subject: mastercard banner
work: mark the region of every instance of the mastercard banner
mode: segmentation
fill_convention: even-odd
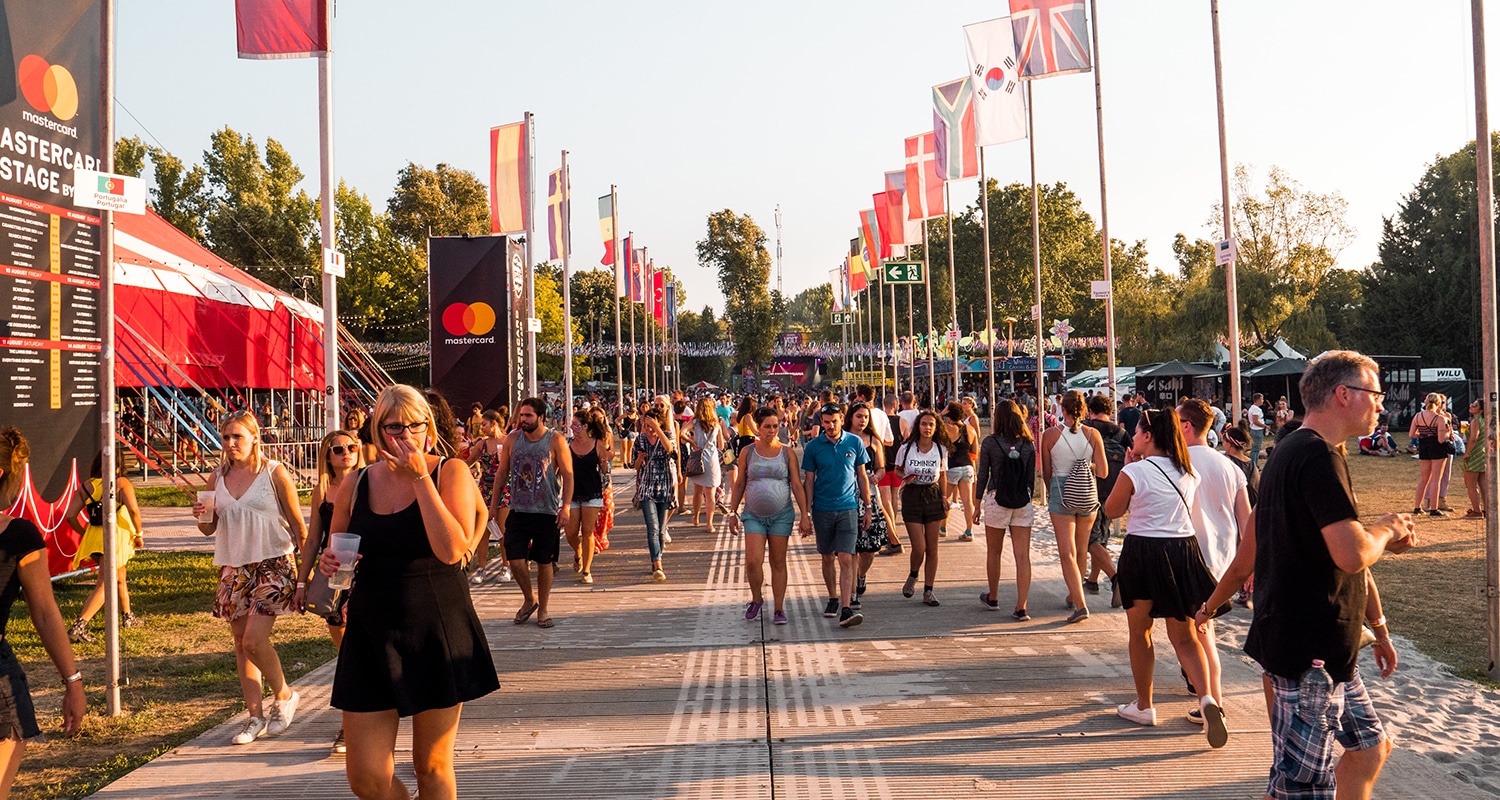
[[[524,396],[530,356],[525,349],[525,250],[514,238],[503,236],[435,237],[428,239],[431,365],[430,385],[438,389],[456,409],[477,402],[486,410],[504,404],[514,408]]]

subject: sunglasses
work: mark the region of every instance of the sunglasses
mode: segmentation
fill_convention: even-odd
[[[352,445],[334,445],[329,448],[329,453],[336,456],[343,456],[347,454],[351,454],[357,452],[356,446]]]

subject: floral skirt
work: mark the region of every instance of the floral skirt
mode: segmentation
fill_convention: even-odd
[[[212,612],[214,617],[229,620],[233,620],[252,615],[273,616],[293,613],[297,610],[295,602],[296,569],[292,554],[288,554],[240,567],[222,566]]]

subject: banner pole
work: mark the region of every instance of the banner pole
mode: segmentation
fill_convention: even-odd
[[[890,355],[892,371],[893,386],[893,392],[899,394],[900,390],[898,347],[895,345],[898,338],[896,311],[896,284],[889,284],[890,292],[890,336],[886,341],[890,346]]]
[[[640,384],[637,369],[637,336],[634,323],[635,318],[633,302],[630,298],[629,286],[627,287],[626,302],[632,313],[629,314],[630,358],[632,397],[639,394]],[[633,256],[633,231],[627,233],[626,241],[632,244],[624,251],[623,255],[629,265]],[[644,334],[648,342],[650,338],[649,325],[645,325]],[[627,282],[632,278],[631,270],[627,268],[625,272]]]
[[[925,218],[922,223],[923,233],[923,256],[926,302],[926,310],[925,325],[929,330],[926,336],[929,385],[929,405],[935,408],[936,400],[935,369],[935,349],[933,339],[934,330],[932,314],[931,289],[932,278],[930,270],[930,261],[928,253],[928,222]]]
[[[915,395],[917,387],[915,382],[916,370],[916,344],[914,318],[913,287],[909,282],[906,286],[906,295],[908,310],[908,348],[909,353],[908,372],[908,387]]]
[[[1482,349],[1485,433],[1485,441],[1476,442],[1475,447],[1484,448],[1486,469],[1483,474],[1486,508],[1483,522],[1486,542],[1485,573],[1485,598],[1488,638],[1488,677],[1500,680],[1500,520],[1493,505],[1500,485],[1500,460],[1495,449],[1489,446],[1496,438],[1497,402],[1500,398],[1500,375],[1497,371],[1497,352],[1494,198],[1493,193],[1493,139],[1489,128],[1483,0],[1471,0],[1476,120],[1476,186],[1478,198]]]
[[[659,356],[653,361],[653,344],[654,340],[649,325],[642,324],[645,329],[645,346],[643,354],[643,378],[647,395],[654,396],[654,390],[657,384],[656,376],[654,371],[660,362]],[[637,278],[644,269],[649,273],[649,258],[645,258],[643,249],[643,264],[638,265],[636,272]],[[630,306],[632,310],[632,321],[634,318],[634,308],[633,300]]]
[[[982,228],[985,272],[987,367],[989,385],[988,404],[988,412],[992,421],[997,400],[994,358],[995,328],[993,316],[992,271],[990,244],[990,228],[988,218],[988,186],[984,152],[984,147],[980,146],[979,152]]]
[[[624,407],[624,381],[622,355],[620,296],[618,289],[621,285],[620,274],[621,267],[618,249],[617,222],[617,187],[611,184],[611,252],[613,264],[615,289],[612,293],[614,297],[615,333],[615,372],[617,388],[617,405],[623,413]]]
[[[1043,339],[1041,269],[1039,233],[1039,201],[1036,177],[1036,162],[1034,124],[1034,93],[1032,89],[1034,82],[1027,81],[1028,142],[1030,154],[1033,264],[1034,268],[1034,304],[1033,311],[1036,335],[1036,350],[1035,355],[1036,383],[1034,389],[1036,404],[1035,422],[1033,429],[1039,442],[1041,433],[1045,399],[1044,384],[1045,360]],[[1037,459],[1037,470],[1041,469],[1041,459]]]
[[[1230,197],[1230,178],[1227,147],[1218,0],[1210,0],[1213,45],[1221,176],[1221,213],[1225,240],[1232,238],[1232,209]],[[1228,311],[1228,331],[1230,359],[1231,407],[1228,417],[1230,425],[1237,424],[1242,406],[1241,363],[1238,313],[1237,266],[1232,259],[1226,266],[1226,288]]]
[[[318,56],[318,87],[320,174],[320,237],[322,248],[337,249],[334,209],[336,193],[333,162],[332,63],[332,2],[323,4],[324,24],[327,37],[327,50]],[[331,432],[341,427],[338,359],[337,278],[325,268],[322,272],[324,373],[325,378],[324,419],[326,431]]]
[[[570,178],[567,161],[568,151],[564,149],[561,153],[562,206],[561,211],[562,239],[562,283],[564,360],[563,369],[566,394],[564,404],[565,414],[570,414],[573,406],[574,380],[571,303],[570,245],[571,241],[570,196]]]
[[[99,329],[101,340],[101,404],[100,408],[102,461],[101,472],[103,517],[102,560],[99,576],[104,592],[106,671],[105,682],[107,715],[115,718],[122,714],[120,691],[120,627],[118,586],[115,580],[105,578],[117,572],[115,541],[120,534],[116,521],[116,427],[115,412],[116,396],[114,314],[114,212],[104,208],[101,212],[101,317]],[[104,136],[103,170],[112,175],[115,169],[114,149],[115,125],[114,105],[115,85],[115,0],[102,0],[101,9],[105,20],[102,53],[104,90],[101,105]]]
[[[878,410],[880,399],[884,394],[885,358],[885,343],[886,339],[885,320],[883,305],[884,268],[882,263],[881,269],[877,270],[875,286],[873,294],[875,301],[873,305],[874,314],[879,320],[879,345],[875,351],[876,362],[879,366],[879,384],[875,387],[878,391],[872,399],[872,404],[876,405]]]
[[[948,254],[950,270],[950,295],[951,329],[954,333],[959,333],[959,320],[957,315],[956,294],[956,263],[954,250],[953,219],[950,184],[945,180],[944,185],[948,243]],[[954,389],[949,401],[956,402],[962,391],[962,383],[959,362],[959,353],[958,340],[952,342],[953,381]]]
[[[1111,249],[1108,221],[1104,133],[1099,39],[1097,9],[1097,0],[1090,0],[1090,15],[1093,19],[1092,39],[1094,60],[1093,67],[1096,102],[1096,115],[1101,211],[1102,260],[1104,281],[1109,286],[1109,295],[1105,300],[1106,341],[1109,394],[1111,401],[1111,417],[1114,416],[1114,401],[1117,395],[1116,380],[1116,356]]]
[[[523,219],[525,224],[526,282],[527,324],[528,376],[529,396],[540,397],[538,381],[536,348],[537,334],[532,329],[531,320],[536,318],[535,297],[535,275],[536,265],[534,257],[533,235],[534,195],[534,115],[528,111],[525,115],[524,135],[526,144],[526,162],[522,167],[526,173],[526,191]]]

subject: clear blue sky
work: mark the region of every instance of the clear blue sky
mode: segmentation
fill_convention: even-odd
[[[399,168],[444,162],[485,175],[487,129],[535,112],[539,208],[545,203],[545,177],[566,147],[573,167],[575,268],[596,264],[601,252],[593,199],[618,184],[622,224],[682,279],[691,307],[723,306],[714,273],[697,266],[694,251],[708,213],[725,208],[752,215],[774,242],[773,210],[782,205],[785,289],[791,294],[827,279],[885,171],[901,167],[903,138],[931,128],[930,86],[964,73],[961,25],[1007,14],[1004,0],[710,3],[668,2],[546,2],[345,0],[334,27],[336,172],[383,209]],[[1468,2],[1222,0],[1229,159],[1264,169],[1278,164],[1311,191],[1342,193],[1359,236],[1341,256],[1341,267],[1362,267],[1374,260],[1382,223],[1434,159],[1474,139]],[[1172,269],[1172,235],[1214,237],[1206,224],[1220,193],[1208,0],[1098,0],[1112,238],[1146,241],[1154,267]],[[237,60],[230,0],[119,0],[117,97],[141,122],[119,114],[119,135],[142,135],[190,161],[198,161],[212,131],[223,126],[285,143],[317,192],[316,62]],[[1041,80],[1035,90],[1038,180],[1067,182],[1098,221],[1099,201],[1092,74]],[[988,148],[990,175],[1004,183],[1029,180],[1025,142]],[[955,205],[976,197],[977,183],[954,184]]]

